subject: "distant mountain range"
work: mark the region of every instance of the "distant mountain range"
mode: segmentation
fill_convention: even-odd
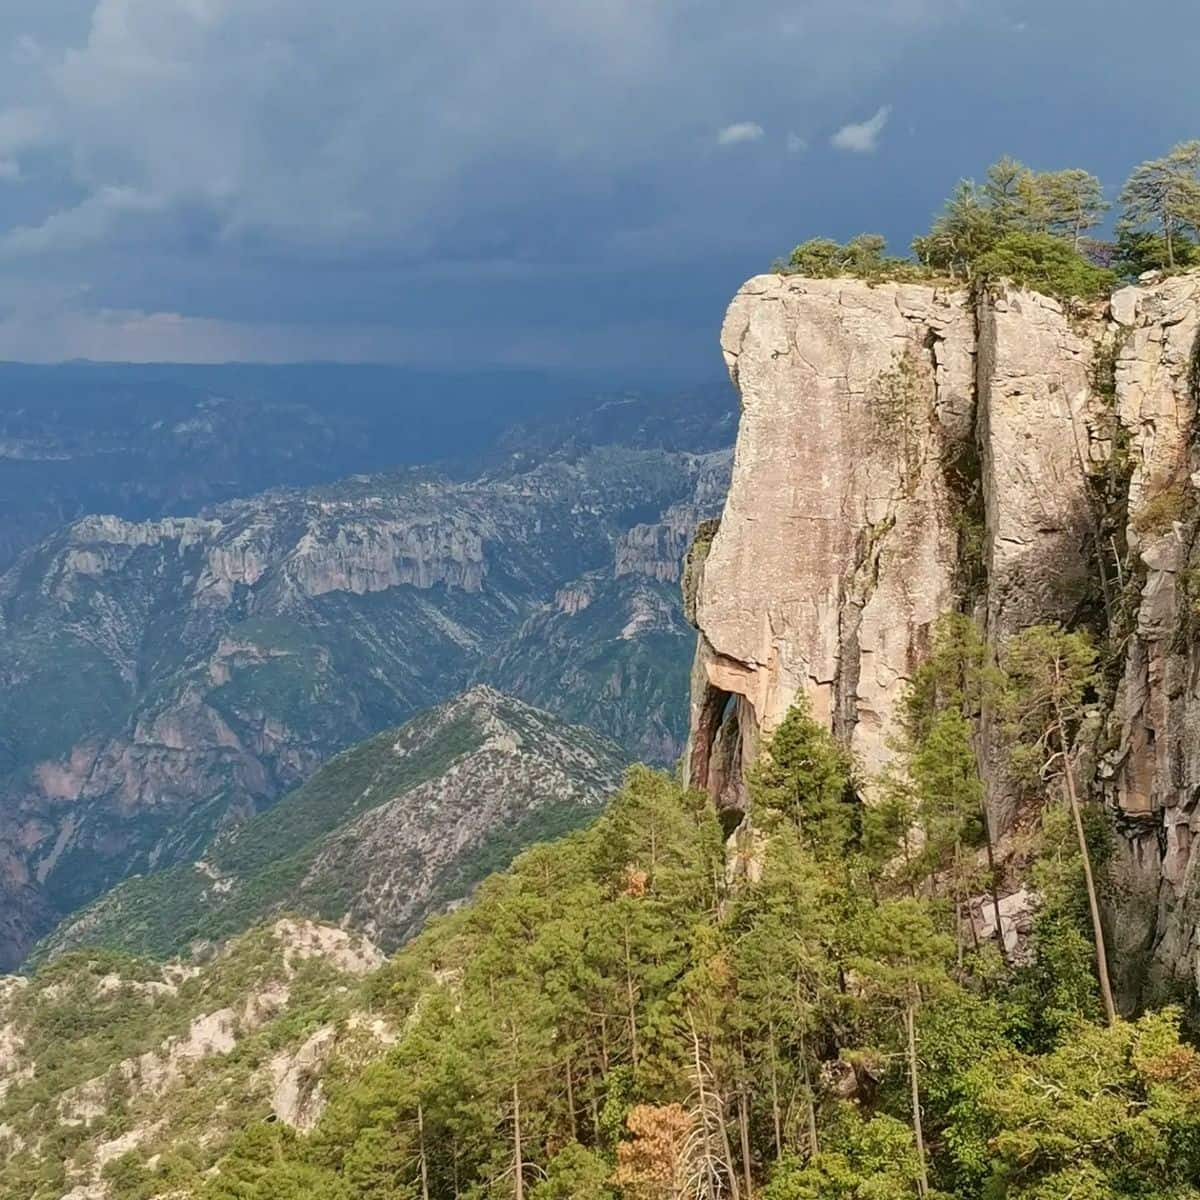
[[[591,408],[501,431],[474,457],[444,471],[420,467],[230,500],[188,516],[85,516],[26,548],[0,577],[0,966],[14,966],[37,938],[125,877],[200,859],[214,839],[300,784],[332,755],[481,681],[613,737],[630,756],[668,763],[681,751],[692,640],[678,600],[678,566],[694,524],[719,510],[728,478],[734,412],[727,392],[715,390],[661,399],[604,398]]]
[[[0,569],[53,529],[92,513],[112,514],[134,521],[195,513],[205,505],[282,486],[295,487],[436,462],[467,478],[499,453],[561,443],[565,430],[584,436],[588,445],[616,441],[651,446],[661,441],[630,442],[641,404],[620,403],[628,384],[613,375],[522,370],[439,372],[389,366],[201,366],[80,363],[51,367],[0,363]],[[732,408],[721,384],[682,389],[676,381],[657,390],[664,398],[641,433],[652,437],[665,418],[669,438],[690,437],[671,406],[694,406],[693,424],[705,424],[714,399]]]

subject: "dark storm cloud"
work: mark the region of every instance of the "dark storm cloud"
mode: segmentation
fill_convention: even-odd
[[[1129,54],[1090,2],[980,4],[967,0],[771,0],[743,6],[716,0],[210,0],[8,0],[0,27],[0,356],[426,358],[437,361],[620,361],[702,353],[729,288],[808,232],[849,233],[847,222],[878,227],[902,240],[952,181],[1001,151],[1085,161],[1102,172],[1161,145],[1119,147],[1121,129],[1184,136],[1199,110],[1183,0],[1142,6],[1178,12],[1179,38],[1157,53],[1156,75],[1169,77],[1173,57],[1188,81],[1174,85],[1175,120],[1150,121],[1147,89],[1113,92],[1106,59]],[[1099,164],[1082,153],[1097,122],[1109,124]],[[1036,97],[1039,123],[1009,119]]]

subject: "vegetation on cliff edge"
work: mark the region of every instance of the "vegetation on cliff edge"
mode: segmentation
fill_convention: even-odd
[[[1039,173],[1006,156],[989,167],[983,184],[962,179],[926,233],[912,240],[913,258],[889,257],[882,235],[862,233],[844,244],[820,237],[799,244],[778,270],[816,277],[849,275],[872,281],[946,279],[968,282],[1002,280],[1064,299],[1093,300],[1109,294],[1122,279],[1130,279],[1147,270],[1176,271],[1200,263],[1200,140],[1178,144],[1165,157],[1140,164],[1120,191],[1120,212],[1111,241],[1090,237],[1111,207],[1098,178],[1079,167]]]
[[[978,665],[960,627],[948,624],[909,700],[901,755],[909,771],[869,807],[862,801],[853,763],[800,705],[787,717],[750,782],[756,817],[728,851],[709,800],[641,767],[594,828],[526,853],[509,873],[490,879],[470,906],[434,925],[377,977],[371,1002],[405,1033],[386,1059],[330,1087],[330,1108],[308,1138],[267,1122],[249,1124],[211,1178],[194,1183],[203,1200],[394,1200],[399,1197],[675,1200],[693,1196],[775,1200],[949,1196],[977,1198],[1200,1196],[1200,1056],[1182,1039],[1176,1010],[1104,1021],[1084,863],[1104,843],[1088,814],[1092,851],[1074,835],[1071,804],[1046,802],[1028,837],[1039,902],[1027,946],[1001,954],[979,927],[988,889],[987,832],[971,746],[975,706],[986,688],[1007,691],[1019,712],[1025,683],[1019,656],[1012,672]],[[1015,777],[1033,790],[1058,789],[1078,714],[1067,710],[1049,734],[1041,721],[1006,721]],[[119,1200],[157,1195],[153,1166],[130,1167]],[[1036,633],[1043,643],[1073,637],[1047,626]],[[1092,665],[1080,644],[1081,680]]]

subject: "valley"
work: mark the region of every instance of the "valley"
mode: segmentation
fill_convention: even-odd
[[[678,563],[692,524],[720,508],[731,455],[719,447],[729,426],[726,394],[713,390],[702,400],[624,401],[627,443],[593,441],[596,432],[568,417],[543,426],[533,446],[514,428],[492,463],[466,479],[423,468],[232,500],[191,516],[132,521],[108,515],[84,516],[24,551],[0,578],[0,958],[10,967],[55,923],[125,877],[196,860],[215,837],[303,782],[329,756],[452,696],[478,680],[616,738],[631,756],[669,763],[681,752],[690,636],[677,602]]]

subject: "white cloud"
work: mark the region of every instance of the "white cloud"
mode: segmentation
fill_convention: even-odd
[[[20,180],[21,176],[21,169],[19,164],[16,160],[7,158],[0,157],[0,181],[14,182]]]
[[[768,0],[701,23],[688,20],[696,0],[613,0],[568,5],[559,0],[513,0],[498,20],[492,0],[358,0],[348,8],[318,0],[87,0],[87,25],[54,28],[53,7],[22,0],[44,23],[27,14],[7,42],[25,65],[0,80],[0,156],[13,157],[18,150],[3,145],[5,122],[22,126],[22,141],[36,138],[42,174],[50,161],[66,176],[45,189],[47,210],[24,223],[35,228],[60,214],[63,194],[118,189],[158,198],[168,208],[203,215],[225,241],[343,254],[355,248],[418,256],[461,247],[463,223],[507,236],[496,215],[532,221],[531,193],[560,213],[559,197],[591,201],[616,173],[661,172],[698,197],[687,175],[685,125],[711,129],[719,146],[758,142],[783,104],[818,110],[860,70],[864,54],[883,66],[955,12],[962,0],[893,0],[881,14],[876,0],[811,0],[803,24],[813,63],[797,76],[793,45],[776,31],[794,9],[794,0]],[[489,53],[479,54],[474,30],[489,28]],[[734,104],[758,119],[726,123]],[[29,195],[42,195],[36,173]]]
[[[831,144],[836,148],[855,153],[872,153],[877,149],[880,137],[889,119],[892,109],[891,105],[883,105],[865,122],[848,124],[839,129],[831,138]]]
[[[739,122],[724,127],[717,134],[717,144],[723,146],[727,146],[758,141],[763,139],[765,132],[762,126],[754,122]]]
[[[801,154],[807,151],[808,147],[808,143],[806,139],[794,132],[789,132],[786,136],[785,143],[788,153],[793,154]]]
[[[75,207],[55,212],[37,226],[15,227],[0,237],[0,259],[68,251],[77,251],[107,239],[124,215],[146,216],[164,209],[163,199],[129,189],[105,186],[86,198]]]
[[[26,33],[18,36],[12,47],[12,59],[16,64],[37,64],[42,58],[42,48],[34,37]]]
[[[35,145],[47,136],[47,119],[46,114],[35,109],[14,106],[9,108],[0,108],[0,154],[7,155]]]

